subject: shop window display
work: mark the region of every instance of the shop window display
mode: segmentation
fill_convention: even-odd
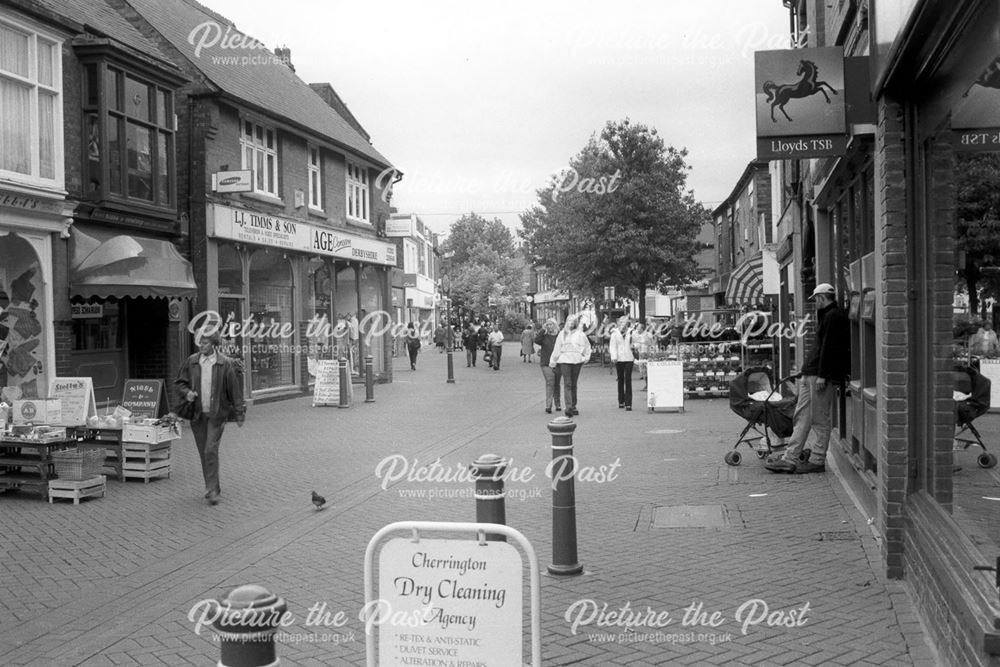
[[[336,330],[335,342],[337,346],[337,357],[344,353],[348,358],[348,364],[354,374],[359,374],[358,344],[360,336],[357,327],[358,297],[356,272],[353,267],[345,267],[337,272],[336,285],[334,299],[334,307],[336,315],[335,332]]]
[[[382,298],[382,274],[380,270],[371,266],[367,266],[361,271],[360,292],[361,311],[358,318],[363,321],[367,314],[381,311],[383,307]],[[382,372],[382,368],[384,336],[366,338],[366,347],[364,354],[373,356],[373,372]],[[365,332],[361,332],[363,336]]]
[[[294,385],[294,339],[271,336],[267,332],[280,330],[285,324],[293,322],[292,297],[292,280],[289,262],[280,252],[258,250],[252,256],[250,262],[249,299],[248,314],[262,334],[249,339],[251,367],[251,384],[254,391],[270,389]]]
[[[37,397],[47,395],[46,370],[42,361],[44,357],[43,327],[40,318],[43,295],[42,270],[37,256],[28,242],[13,234],[0,237],[0,387],[16,386],[23,397]]]

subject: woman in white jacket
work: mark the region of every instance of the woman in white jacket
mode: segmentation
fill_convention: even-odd
[[[579,316],[573,315],[568,317],[564,327],[557,337],[549,363],[550,367],[559,366],[564,385],[565,410],[564,414],[568,417],[580,414],[577,408],[577,384],[579,375],[583,365],[589,360],[591,353],[591,344],[585,333],[580,327]]]
[[[609,344],[611,361],[615,364],[617,377],[618,407],[632,411],[632,374],[635,360],[632,350],[633,345],[632,334],[627,318],[622,318],[612,330]]]

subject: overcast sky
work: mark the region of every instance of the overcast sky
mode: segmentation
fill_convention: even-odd
[[[392,199],[401,212],[416,212],[433,230],[444,233],[461,214],[473,211],[518,227],[518,214],[534,204],[536,192],[610,120],[629,119],[655,127],[668,145],[689,149],[689,188],[710,208],[727,196],[755,151],[753,51],[788,47],[788,15],[780,0],[620,0],[609,2],[546,0],[488,3],[469,0],[384,0],[378,3],[301,0],[202,0],[205,5],[233,20],[239,30],[271,47],[288,46],[297,74],[307,82],[330,82],[372,137],[373,145],[405,174]]]

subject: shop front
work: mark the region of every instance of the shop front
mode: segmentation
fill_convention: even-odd
[[[54,307],[53,239],[67,231],[68,223],[61,200],[53,200],[6,189],[0,183],[0,388],[11,387],[8,393],[13,392],[25,397],[47,397],[49,381],[55,376]]]
[[[92,377],[98,404],[116,404],[120,401],[126,380],[130,378],[171,379],[179,368],[183,353],[180,343],[180,317],[183,300],[195,296],[196,290],[192,267],[169,239],[136,233],[130,229],[80,223],[73,225],[69,246],[70,341],[67,367],[61,371],[69,377]]]
[[[248,395],[257,401],[307,392],[316,360],[346,358],[355,380],[363,377],[365,356],[371,355],[375,374],[384,378],[389,376],[392,328],[390,272],[396,261],[396,245],[326,227],[246,209],[218,204],[208,204],[207,279],[200,298],[208,313],[218,313],[228,352],[245,363]],[[215,319],[196,314],[191,326]]]

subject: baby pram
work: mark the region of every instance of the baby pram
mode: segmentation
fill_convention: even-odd
[[[957,364],[954,368],[954,391],[956,431],[954,438],[956,449],[964,450],[974,443],[982,448],[982,452],[977,458],[978,465],[983,468],[993,468],[997,462],[996,456],[987,451],[980,434],[972,422],[989,409],[991,398],[991,381],[971,366]]]
[[[752,367],[745,370],[730,383],[729,396],[732,411],[747,420],[747,424],[740,434],[732,450],[726,453],[724,460],[728,465],[737,466],[741,461],[738,445],[745,443],[756,451],[757,457],[763,459],[773,451],[770,432],[782,438],[792,435],[796,397],[786,384],[794,375],[772,382],[772,370],[768,367]]]

